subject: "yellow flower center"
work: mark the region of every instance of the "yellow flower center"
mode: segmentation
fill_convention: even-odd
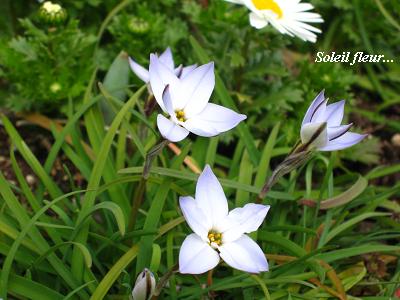
[[[175,111],[175,112],[177,120],[181,122],[185,122],[186,121],[185,116],[185,114],[183,110],[179,110]]]
[[[252,0],[253,3],[255,7],[259,10],[270,10],[274,12],[278,17],[278,18],[282,18],[283,16],[283,12],[279,5],[273,0]]]
[[[222,242],[222,234],[212,230],[208,233],[209,244],[212,246],[221,246]]]

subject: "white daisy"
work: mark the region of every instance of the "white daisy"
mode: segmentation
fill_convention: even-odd
[[[283,34],[287,34],[291,36],[296,36],[305,41],[315,42],[317,37],[315,33],[321,33],[321,30],[306,23],[321,23],[324,21],[318,13],[308,12],[314,8],[310,3],[300,3],[302,0],[224,0],[226,1],[244,5],[252,11],[249,16],[251,25],[258,29],[262,28],[270,24]]]

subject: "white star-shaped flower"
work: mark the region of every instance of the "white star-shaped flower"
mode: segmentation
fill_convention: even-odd
[[[236,126],[247,117],[246,116],[235,112],[230,109],[212,103],[208,103],[215,85],[214,63],[209,63],[196,68],[178,77],[157,55],[152,54],[150,57],[150,65],[149,69],[150,85],[157,102],[164,112],[169,118],[159,114],[157,118],[157,125],[162,136],[166,139],[172,142],[177,142],[182,140],[191,132],[197,135],[205,137],[211,137],[231,129]]]
[[[257,230],[265,218],[270,207],[259,204],[247,204],[242,208],[236,208],[228,213],[228,203],[224,193],[222,187],[209,166],[207,165],[197,181],[195,200],[191,197],[183,197],[179,199],[181,209],[187,222],[194,233],[187,236],[181,247],[179,255],[179,273],[196,274],[201,274],[216,267],[221,258],[229,265],[236,269],[251,273],[256,273],[268,271],[268,263],[263,252],[256,242],[246,234]]]
[[[345,100],[340,101],[329,105],[327,105],[328,99],[325,99],[324,92],[323,90],[314,100],[308,109],[302,123],[301,130],[301,139],[303,144],[309,144],[321,151],[331,151],[344,149],[352,146],[363,140],[368,135],[348,132],[352,125],[353,124],[341,125],[342,119],[343,121]]]
[[[270,24],[277,29],[280,33],[292,36],[296,36],[305,41],[315,42],[317,37],[315,33],[319,33],[322,31],[317,28],[306,23],[322,23],[323,19],[319,14],[310,12],[308,12],[314,8],[310,3],[301,3],[301,0],[226,0],[226,1],[244,5],[251,11],[249,16],[251,25],[258,29],[262,28]]]
[[[175,66],[172,53],[170,48],[169,47],[159,56],[159,60],[167,67],[173,72],[174,72],[176,76],[180,77],[184,76],[188,73],[195,69],[197,65],[192,65],[185,67],[184,68],[181,64],[177,67],[175,67]],[[133,58],[129,57],[129,62],[131,69],[140,79],[146,83],[149,83],[150,79],[149,75],[149,71],[142,66],[137,63]]]

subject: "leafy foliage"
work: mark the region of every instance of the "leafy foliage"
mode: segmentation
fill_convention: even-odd
[[[20,23],[24,30],[24,36],[17,37],[8,42],[4,41],[1,47],[0,57],[3,67],[3,74],[6,80],[14,84],[10,86],[10,96],[6,98],[5,106],[17,111],[26,110],[40,110],[50,112],[58,109],[70,100],[81,96],[88,82],[93,64],[90,58],[91,54],[91,49],[96,40],[93,35],[87,35],[79,30],[77,21],[72,21],[65,27],[59,27],[41,28],[36,26],[28,19],[21,19]]]

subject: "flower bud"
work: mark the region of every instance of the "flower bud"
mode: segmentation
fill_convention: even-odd
[[[131,17],[128,22],[128,28],[132,33],[139,34],[144,34],[148,32],[150,28],[150,27],[149,23],[145,20],[137,17]]]
[[[65,9],[63,8],[58,4],[54,4],[50,1],[45,1],[41,6],[39,12],[39,17],[41,20],[49,25],[58,25],[64,23],[67,18],[67,13]]]
[[[62,88],[61,84],[57,82],[53,82],[55,83],[51,84],[50,89],[51,92],[55,94],[57,94]]]
[[[307,145],[307,148],[311,147],[316,148],[322,147],[326,145],[328,141],[327,126],[327,122],[322,122],[324,123],[309,123],[302,126],[301,131],[301,140],[303,145]]]
[[[150,299],[153,294],[155,290],[156,284],[155,278],[152,272],[146,268],[138,275],[138,276],[135,283],[134,290],[133,288],[132,294],[133,300],[146,300]]]

